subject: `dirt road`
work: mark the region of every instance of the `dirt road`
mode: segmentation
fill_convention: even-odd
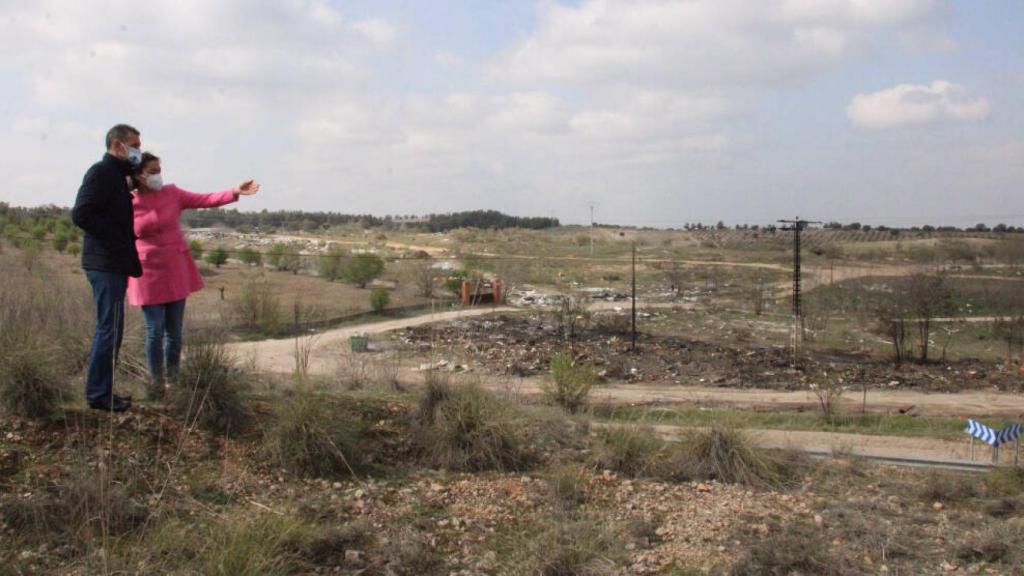
[[[969,437],[965,435],[963,440],[957,441],[928,438],[918,438],[823,432],[747,429],[746,433],[759,445],[768,448],[782,448],[793,449],[821,455],[840,454],[873,458],[911,458],[918,460],[948,463],[990,463],[992,456],[991,448],[975,443],[975,459],[971,461]],[[661,425],[652,427],[658,434],[669,439],[680,435],[685,429],[673,426]],[[1013,463],[1015,458],[1014,445],[1010,444],[999,452],[999,462],[1005,464]]]
[[[817,398],[808,391],[789,391],[688,386],[665,383],[604,385],[593,392],[595,401],[622,404],[661,403],[706,406],[727,406],[757,410],[788,410],[815,409]],[[935,393],[897,389],[893,390],[868,390],[867,411],[889,413],[912,408],[912,414],[936,416],[975,417],[1024,417],[1024,395],[975,390],[956,393]],[[334,329],[309,338],[312,349],[309,371],[313,374],[334,374],[340,360],[350,355],[348,341],[350,336],[358,334],[378,334],[431,323],[521,311],[511,307],[463,309]],[[258,372],[289,374],[294,370],[296,339],[290,338],[231,344],[230,349],[243,361],[251,359]],[[496,388],[513,386],[522,393],[537,394],[542,378],[508,378],[478,375],[485,385]],[[422,382],[422,374],[417,372],[418,362],[408,362],[400,368],[399,379],[410,384]],[[842,398],[841,403],[851,410],[860,409],[862,398],[860,394],[852,392]],[[598,309],[629,305],[622,302],[603,302],[593,305]],[[672,304],[652,303],[645,307],[664,307]]]

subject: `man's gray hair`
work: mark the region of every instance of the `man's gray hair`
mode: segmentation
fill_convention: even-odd
[[[138,129],[126,124],[117,124],[107,132],[105,141],[107,150],[109,149],[115,140],[125,142],[130,135],[141,135]]]

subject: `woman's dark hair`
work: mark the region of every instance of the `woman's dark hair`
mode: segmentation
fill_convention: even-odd
[[[149,162],[155,161],[159,161],[160,158],[148,151],[142,154],[140,162],[134,173],[136,174],[141,174],[145,167]]]

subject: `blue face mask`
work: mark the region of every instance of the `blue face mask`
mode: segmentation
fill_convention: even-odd
[[[127,160],[133,167],[137,167],[141,164],[142,154],[141,150],[132,147],[125,144],[125,146],[128,152]]]

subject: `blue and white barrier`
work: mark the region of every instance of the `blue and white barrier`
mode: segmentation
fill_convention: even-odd
[[[1020,438],[1024,432],[1024,424],[1018,423],[1009,425],[999,430],[969,419],[965,432],[972,437],[971,448],[971,460],[974,461],[974,447],[973,440],[977,439],[992,446],[993,452],[993,463],[998,462],[999,447],[1003,444],[1013,442],[1017,442],[1017,452],[1015,453],[1014,462],[1017,463],[1019,459]]]

